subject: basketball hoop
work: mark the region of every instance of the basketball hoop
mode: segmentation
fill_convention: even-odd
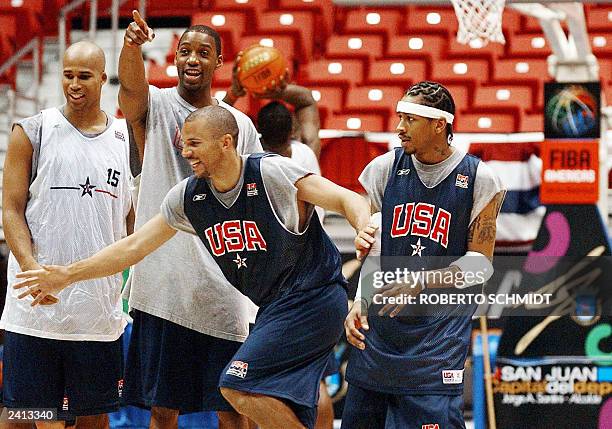
[[[502,32],[502,16],[505,4],[505,0],[450,0],[453,4],[458,20],[459,26],[457,36],[457,42],[464,44],[468,44],[474,47],[482,47],[491,42],[505,43],[505,39]]]

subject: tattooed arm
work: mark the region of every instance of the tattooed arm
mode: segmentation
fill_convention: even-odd
[[[506,192],[502,191],[495,195],[484,209],[480,213],[470,226],[467,239],[468,251],[473,251],[481,253],[492,261],[494,251],[496,231],[496,219]]]

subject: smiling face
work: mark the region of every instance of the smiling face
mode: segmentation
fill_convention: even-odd
[[[75,111],[86,111],[90,109],[99,109],[101,93],[101,89],[107,79],[106,73],[104,71],[104,56],[100,49],[95,45],[85,42],[81,42],[68,48],[64,56],[63,62],[62,83],[63,90],[68,106]]]
[[[217,55],[217,50],[213,36],[204,33],[193,31],[189,31],[182,37],[177,48],[175,59],[179,81],[179,86],[189,93],[196,93],[200,91],[209,89],[210,87],[214,70],[220,67],[223,62],[222,55]]]

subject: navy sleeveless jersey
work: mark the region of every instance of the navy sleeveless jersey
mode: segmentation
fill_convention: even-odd
[[[347,284],[341,273],[341,258],[338,250],[324,231],[314,211],[306,231],[300,234],[288,231],[275,214],[263,183],[260,167],[261,158],[271,154],[252,154],[245,160],[244,183],[239,196],[232,206],[228,208],[215,197],[206,181],[193,176],[188,179],[184,199],[185,214],[230,283],[253,301],[257,306],[264,306],[282,294],[302,290],[307,290],[335,283]]]
[[[401,317],[391,318],[376,315],[380,306],[373,306],[368,313],[370,330],[367,334],[366,350],[354,354],[347,379],[365,388],[396,394],[453,394],[462,392],[463,386],[460,380],[470,342],[471,318],[477,305],[411,307],[409,304]],[[384,192],[382,206],[381,257],[382,269],[390,271],[399,267],[417,271],[443,268],[466,253],[468,232],[473,204],[474,183],[479,159],[468,154],[444,180],[433,188],[428,188],[421,182],[410,156],[399,147],[395,152],[395,160]],[[453,289],[429,289],[421,293],[452,293]],[[418,315],[404,314],[414,310]]]

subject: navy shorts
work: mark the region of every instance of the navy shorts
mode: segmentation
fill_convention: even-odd
[[[323,375],[323,379],[324,379],[329,376],[333,375],[339,372],[340,368],[339,363],[335,355],[334,351],[332,351],[329,356],[328,359]]]
[[[320,382],[332,351],[343,331],[343,323],[347,313],[347,295],[345,289],[339,284],[334,284],[312,290],[291,292],[260,308],[254,328],[223,373],[220,379],[220,386],[242,391],[266,395],[283,399],[293,410],[302,423],[309,428],[314,427]]]
[[[342,429],[419,429],[431,427],[437,427],[445,429],[465,429],[463,414],[463,395],[399,395],[383,393],[364,389],[349,383],[342,418]]]
[[[133,322],[132,335],[129,348],[125,374],[126,386],[124,397],[126,405],[135,405],[143,408],[162,407],[178,410],[183,414],[204,411],[233,411],[232,407],[222,396],[218,387],[218,381],[222,371],[243,343],[212,337],[138,310],[132,310]]]
[[[5,332],[3,362],[3,403],[8,408],[53,408],[58,410],[58,419],[63,420],[70,419],[75,416],[85,416],[117,411],[120,406],[120,398],[124,388],[123,377],[122,338],[112,342],[55,340],[19,334],[12,332]]]

